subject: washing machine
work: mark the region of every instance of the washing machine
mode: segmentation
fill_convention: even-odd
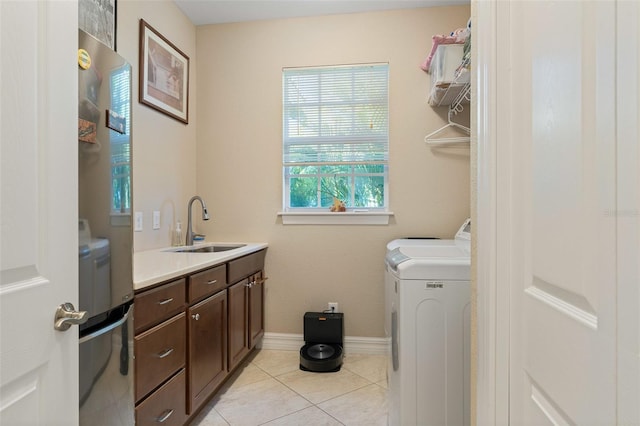
[[[466,220],[456,234],[454,239],[398,239],[388,243],[385,264],[385,329],[391,344],[388,369],[389,391],[389,425],[394,426],[422,425],[454,426],[470,425],[470,220]]]

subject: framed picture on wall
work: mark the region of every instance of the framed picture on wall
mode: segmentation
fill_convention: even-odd
[[[117,4],[116,0],[78,0],[78,25],[80,29],[90,34],[115,51],[116,45]]]
[[[157,110],[188,125],[189,58],[185,54],[145,21],[141,19],[140,24],[139,75],[139,102]]]

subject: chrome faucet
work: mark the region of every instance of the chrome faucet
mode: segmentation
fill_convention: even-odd
[[[193,245],[194,234],[192,228],[192,205],[195,200],[199,200],[202,206],[202,220],[209,220],[209,216],[206,205],[203,199],[199,196],[194,196],[189,200],[188,205],[188,220],[186,234],[186,245],[189,246]]]

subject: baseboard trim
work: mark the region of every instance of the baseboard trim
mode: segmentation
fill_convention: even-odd
[[[389,351],[390,346],[388,338],[345,336],[344,341],[344,349],[345,353],[375,354],[386,355]],[[302,334],[276,333],[266,332],[263,337],[261,342],[258,346],[263,349],[278,350],[286,350],[299,351],[305,342]]]

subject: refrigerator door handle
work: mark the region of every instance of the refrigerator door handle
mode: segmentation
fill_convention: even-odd
[[[93,339],[106,333],[125,323],[127,320],[131,311],[133,305],[129,305],[129,306],[125,314],[117,321],[107,326],[85,336],[79,339],[79,343],[83,343]]]

